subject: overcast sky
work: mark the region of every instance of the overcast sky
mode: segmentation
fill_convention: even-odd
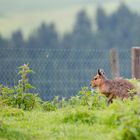
[[[133,9],[131,10],[139,11],[140,7],[140,0],[0,0],[0,34],[5,35],[3,36],[8,36],[14,31],[18,29],[21,29],[25,35],[27,35],[37,27],[39,26],[41,22],[45,21],[47,23],[53,22],[56,23],[57,30],[61,32],[69,31],[74,23],[75,16],[77,12],[81,9],[86,9],[90,17],[94,19],[95,12],[97,6],[101,5],[105,8],[108,13],[114,11],[118,7],[119,3],[124,2],[129,6]]]

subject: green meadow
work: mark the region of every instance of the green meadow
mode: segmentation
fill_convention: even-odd
[[[0,85],[0,139],[3,140],[105,140],[103,139],[112,140],[140,140],[140,101],[139,94],[132,99],[128,99],[124,101],[118,99],[114,100],[112,104],[108,105],[106,97],[105,97],[97,91],[92,91],[87,87],[83,87],[76,96],[72,96],[70,99],[61,98],[57,96],[51,101],[43,101],[37,94],[33,93],[29,93],[29,89],[34,88],[29,82],[28,75],[33,72],[30,68],[28,64],[24,64],[23,66],[19,67],[19,73],[20,79],[18,83],[11,87]],[[130,81],[136,86],[138,94],[140,90],[140,83],[134,79]]]
[[[64,108],[58,109],[54,111],[50,111],[46,112],[41,110],[23,111],[24,110],[7,107],[1,107],[0,120],[0,138],[4,140],[62,140],[102,140],[106,139],[111,140],[136,140],[140,139],[140,99],[137,98],[132,101],[127,101],[124,103],[120,101],[116,101],[109,106],[88,108],[90,107],[88,106],[77,105],[73,106],[68,106]]]

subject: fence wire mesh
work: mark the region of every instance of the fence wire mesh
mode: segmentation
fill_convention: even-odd
[[[62,48],[56,49],[52,49],[30,48],[1,48],[0,53],[0,83],[6,85],[12,86],[17,83],[19,78],[17,74],[18,74],[18,67],[26,63],[28,63],[31,68],[34,72],[31,76],[30,74],[29,79],[32,85],[36,87],[35,92],[39,93],[41,97],[45,99],[45,100],[52,99],[54,96],[67,97],[77,94],[81,88],[81,87],[90,85],[90,81],[96,72],[98,68],[103,68],[109,78],[111,78],[111,70],[110,57],[109,50],[101,49],[87,49],[89,48],[84,49],[76,48],[66,49]],[[120,50],[119,53],[120,75],[127,78],[131,77],[131,54],[130,50]]]

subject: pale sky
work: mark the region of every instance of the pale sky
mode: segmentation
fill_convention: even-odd
[[[94,21],[96,9],[98,5],[102,5],[105,8],[106,12],[110,13],[116,10],[120,2],[124,2],[129,6],[135,11],[139,11],[140,7],[140,0],[21,0],[0,0],[0,34],[1,34],[6,37],[10,36],[11,32],[15,31],[20,28],[23,32],[25,37],[26,36],[27,36],[40,25],[40,23],[44,21],[44,22],[48,23],[53,22],[56,24],[57,30],[63,33],[67,31],[70,31],[74,22],[76,14],[79,10],[83,9],[87,10],[87,12],[91,19]]]

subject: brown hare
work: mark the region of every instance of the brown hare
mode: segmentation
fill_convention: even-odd
[[[124,79],[120,78],[118,78],[111,80],[107,79],[103,70],[102,69],[98,69],[96,76],[92,79],[91,83],[91,87],[98,87],[100,92],[106,96],[107,98],[108,96],[108,104],[111,103],[112,103],[113,99],[117,97],[121,98],[123,101],[123,99],[127,99],[128,97],[132,97],[132,94],[130,94],[130,90],[134,90],[134,86],[128,81]]]

